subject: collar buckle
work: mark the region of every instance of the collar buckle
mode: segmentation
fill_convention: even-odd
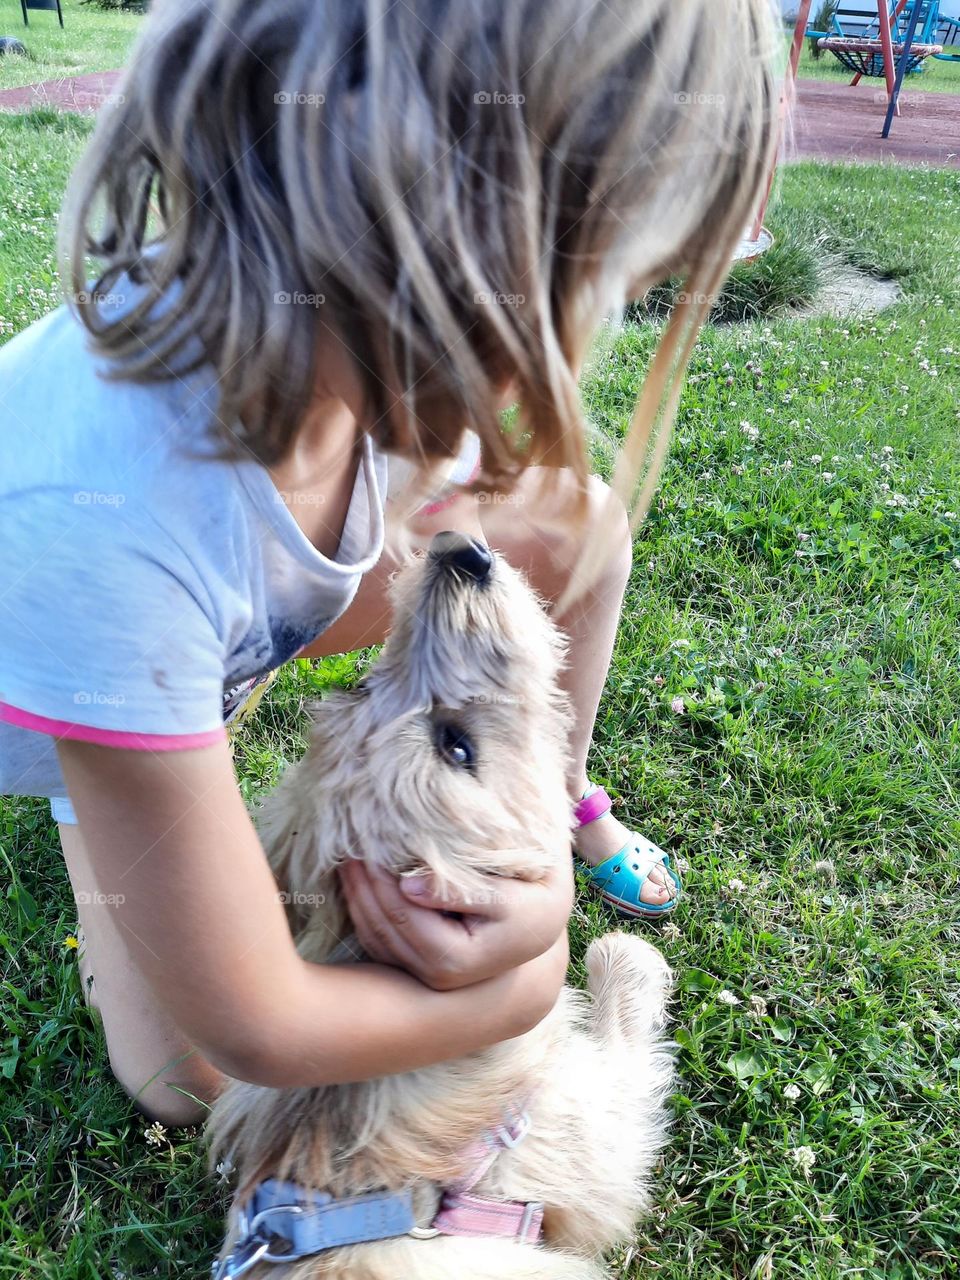
[[[295,1204],[271,1205],[251,1217],[246,1207],[240,1210],[238,1217],[239,1240],[231,1254],[213,1264],[211,1280],[236,1280],[262,1261],[281,1263],[294,1261],[305,1255],[296,1251],[292,1242],[278,1232],[269,1230],[270,1218],[280,1215],[303,1214],[303,1207]],[[272,1252],[273,1246],[280,1240],[287,1246],[283,1253]]]

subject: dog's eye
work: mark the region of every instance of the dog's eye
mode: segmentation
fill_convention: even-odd
[[[475,752],[473,744],[469,736],[455,724],[447,723],[438,723],[435,729],[435,743],[438,753],[446,762],[455,767],[471,770],[475,767]]]

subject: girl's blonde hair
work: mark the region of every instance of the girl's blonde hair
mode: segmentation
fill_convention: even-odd
[[[219,378],[221,434],[226,451],[248,450],[267,465],[285,455],[315,391],[317,338],[325,329],[347,346],[363,382],[367,428],[380,446],[416,460],[425,486],[458,450],[465,426],[480,435],[483,465],[473,489],[507,492],[530,464],[572,469],[586,494],[587,453],[577,374],[599,322],[658,280],[682,272],[686,284],[652,363],[617,466],[613,486],[639,522],[662,460],[686,359],[767,174],[777,113],[770,0],[233,0],[159,0],[140,37],[112,109],[105,112],[71,186],[63,242],[77,311],[119,376],[144,381],[179,376],[207,362]],[[118,315],[96,305],[125,272],[146,285],[135,305]],[[501,414],[505,387],[512,381],[521,410],[508,428]],[[88,292],[86,253],[98,260],[96,287]],[[178,281],[177,305],[157,304]]]

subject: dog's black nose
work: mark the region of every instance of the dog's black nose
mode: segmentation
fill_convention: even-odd
[[[483,583],[489,578],[493,565],[493,556],[489,548],[477,540],[464,534],[452,531],[444,531],[437,534],[433,539],[430,546],[431,557],[478,583]]]

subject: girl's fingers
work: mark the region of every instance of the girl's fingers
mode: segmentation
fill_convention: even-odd
[[[397,939],[392,936],[389,922],[385,917],[373,892],[365,869],[360,863],[346,863],[340,870],[340,880],[344,891],[351,920],[357,937],[365,953],[376,962],[406,967],[410,957],[404,957]]]
[[[341,875],[358,938],[371,958],[403,967],[428,982],[442,971],[445,962],[461,967],[460,948],[468,935],[462,922],[447,918],[437,912],[418,908],[405,900],[399,892],[395,878],[389,874],[355,862],[341,869]]]
[[[486,919],[500,919],[507,913],[512,902],[516,900],[516,891],[524,882],[493,876],[486,877],[490,884],[480,889],[458,890],[454,885],[441,890],[434,877],[427,873],[419,873],[413,876],[400,876],[399,881],[400,892],[407,900],[422,908],[480,916]]]

